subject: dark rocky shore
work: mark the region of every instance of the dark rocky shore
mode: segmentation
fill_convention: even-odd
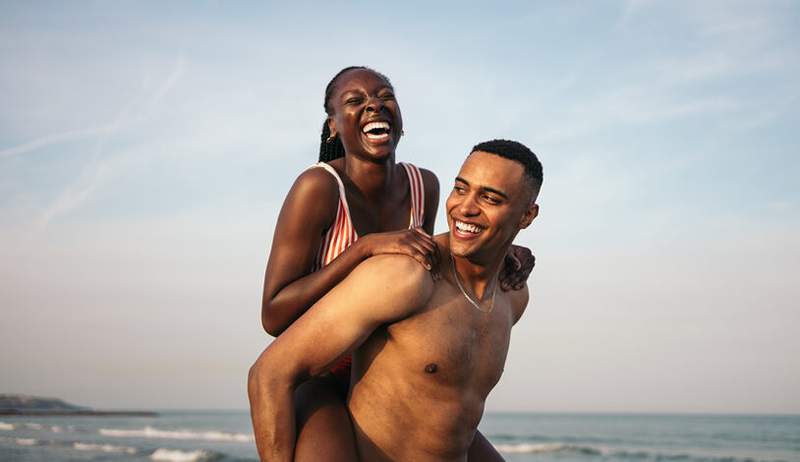
[[[154,417],[159,415],[157,413],[148,411],[125,411],[115,410],[111,411],[97,410],[87,407],[74,405],[59,399],[29,396],[25,395],[0,394],[0,415],[43,416],[102,416],[117,417],[121,416],[128,417]]]

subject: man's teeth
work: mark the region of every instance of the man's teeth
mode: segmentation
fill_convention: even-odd
[[[460,221],[456,221],[455,224],[456,228],[460,231],[465,232],[476,234],[483,230],[482,228],[476,225],[472,224],[465,223]]]
[[[362,132],[367,133],[373,130],[382,130],[389,131],[390,127],[389,123],[381,121],[382,122],[373,122],[369,123],[363,127]]]

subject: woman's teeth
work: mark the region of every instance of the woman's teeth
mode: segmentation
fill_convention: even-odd
[[[386,138],[389,136],[390,125],[386,122],[372,122],[367,124],[362,128],[362,132],[366,135],[368,139],[374,140],[378,140]]]

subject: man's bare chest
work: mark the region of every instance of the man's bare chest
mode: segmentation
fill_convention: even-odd
[[[487,393],[498,381],[502,373],[509,345],[510,330],[513,323],[510,308],[504,299],[498,298],[492,311],[488,313],[480,312],[467,302],[459,293],[446,292],[437,294],[426,309],[407,319],[387,327],[385,349],[395,357],[394,361],[403,361],[408,373],[426,381],[463,388],[466,383],[478,391]]]

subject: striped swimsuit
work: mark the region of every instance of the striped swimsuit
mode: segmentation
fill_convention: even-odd
[[[329,172],[337,181],[339,193],[338,207],[335,219],[324,235],[317,255],[314,261],[312,271],[317,271],[331,262],[357,240],[358,236],[351,220],[350,213],[343,184],[335,169],[326,163],[320,162],[309,168],[322,168]],[[411,203],[409,222],[409,229],[422,226],[424,222],[424,186],[420,170],[415,165],[404,163],[399,163],[407,173],[410,187]],[[342,383],[349,384],[351,364],[351,356],[349,355],[335,365],[331,372]]]

